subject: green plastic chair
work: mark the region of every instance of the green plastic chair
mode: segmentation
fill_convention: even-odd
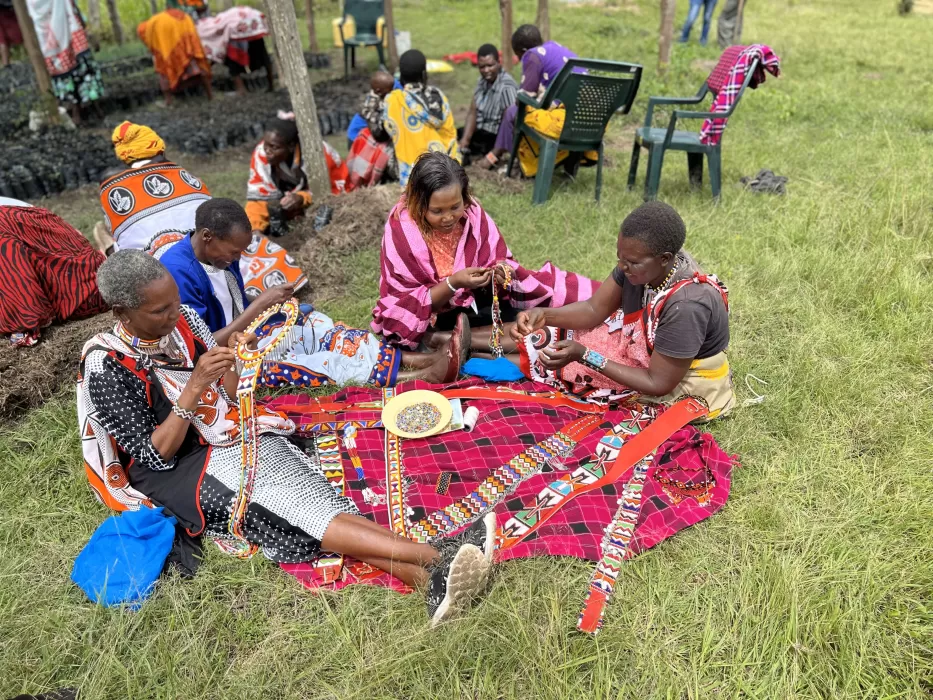
[[[609,119],[616,113],[625,114],[630,111],[639,87],[643,68],[640,64],[575,58],[569,60],[548,88],[540,103],[522,92],[518,94],[518,110],[515,127],[515,135],[508,168],[512,171],[522,137],[538,147],[538,167],[533,190],[532,204],[544,204],[548,198],[558,151],[563,150],[580,153],[594,150],[598,152],[595,193],[596,202],[600,200],[602,184],[603,152],[603,139]],[[560,137],[555,140],[543,135],[524,123],[526,106],[536,109],[546,109],[559,102],[566,108],[566,118]],[[574,69],[586,69],[579,72]]]
[[[698,104],[709,94],[713,94],[706,81],[695,96],[687,98],[667,97],[650,97],[644,126],[636,130],[628,179],[628,189],[634,189],[641,149],[646,147],[649,155],[644,194],[644,200],[656,199],[658,192],[665,151],[670,150],[687,152],[688,174],[691,187],[698,188],[702,186],[703,156],[707,156],[712,195],[718,201],[721,191],[721,153],[722,137],[716,145],[701,144],[699,133],[674,129],[678,119],[729,118],[734,112],[757,69],[757,60],[750,65],[740,90],[731,108],[726,112],[717,113],[682,110],[674,110],[666,129],[652,127],[653,113],[656,105]]]
[[[385,63],[382,32],[377,32],[378,21],[384,14],[384,5],[383,0],[344,0],[344,9],[343,16],[338,24],[344,51],[345,79],[348,80],[350,67],[355,68],[355,51],[357,47],[375,46],[377,50],[380,68],[385,68]],[[356,26],[356,34],[351,37],[345,37],[343,28],[348,16],[352,16]]]

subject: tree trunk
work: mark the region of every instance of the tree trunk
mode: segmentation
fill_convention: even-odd
[[[659,73],[665,73],[670,63],[673,40],[675,8],[676,6],[676,0],[661,0],[661,19],[659,41]]]
[[[536,21],[536,25],[538,28],[544,41],[546,42],[550,40],[549,4],[548,0],[538,0],[538,5]]]
[[[738,4],[735,29],[732,44],[741,44],[741,37],[743,26],[743,13],[745,0],[739,0]]]
[[[124,44],[124,33],[117,6],[116,0],[106,0],[111,21],[114,38],[119,45]]]
[[[157,2],[157,0],[149,0],[151,15],[155,15],[159,12]]]
[[[91,31],[99,40],[101,31],[101,23],[100,0],[88,0],[88,23]]]
[[[387,34],[388,50],[388,68],[391,73],[398,65],[398,51],[396,43],[393,5],[392,0],[384,0],[384,8],[385,30]]]
[[[29,13],[25,0],[13,0],[13,6],[17,21],[23,37],[23,45],[34,71],[37,86],[50,123],[58,123],[58,105],[52,91],[51,79],[40,46],[33,21]]]
[[[512,28],[512,0],[499,0],[501,19],[501,25],[502,29],[501,36],[502,48],[501,46],[502,62],[506,70],[510,71],[513,66],[513,56],[511,44]]]
[[[312,54],[316,54],[320,52],[316,36],[315,20],[314,13],[314,0],[305,0],[305,7],[307,27],[309,35],[309,49]]]
[[[322,138],[313,94],[304,57],[301,41],[297,30],[298,22],[292,0],[266,0],[271,27],[280,63],[281,77],[287,87],[298,128],[304,166],[308,176],[310,189],[315,195],[322,196],[330,191],[330,183],[323,151]]]

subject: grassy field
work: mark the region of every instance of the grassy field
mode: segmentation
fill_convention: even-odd
[[[752,397],[742,383],[749,373],[766,381],[764,403],[741,408],[711,429],[725,449],[742,457],[725,511],[625,565],[602,634],[591,640],[573,632],[591,564],[548,558],[502,565],[489,598],[467,618],[433,632],[426,629],[422,599],[359,586],[336,595],[312,596],[266,560],[239,562],[212,551],[195,581],[165,580],[138,613],[93,608],[67,579],[75,556],[107,513],[88,494],[81,466],[72,393],[68,392],[0,434],[0,697],[69,685],[82,688],[82,698],[929,698],[933,690],[933,434],[933,242],[930,175],[933,158],[933,85],[918,68],[933,28],[928,17],[898,18],[893,0],[772,0],[748,5],[745,39],[770,44],[783,59],[783,77],[747,94],[725,134],[722,205],[688,189],[685,160],[669,157],[660,193],[687,221],[689,250],[728,283],[732,294],[732,361],[742,400]],[[716,49],[677,45],[669,76],[655,75],[657,2],[609,0],[573,6],[552,0],[553,37],[587,56],[644,62],[645,80],[632,116],[613,124],[608,135],[611,163],[600,206],[593,206],[593,172],[556,187],[547,206],[530,209],[530,192],[509,196],[488,185],[477,188],[518,258],[531,267],[546,260],[603,279],[612,268],[617,224],[642,199],[624,188],[628,160],[627,131],[642,115],[649,94],[689,94],[702,82]],[[429,56],[471,49],[499,34],[494,2],[396,0],[398,23]],[[376,292],[378,250],[349,258],[351,284],[326,310],[349,321],[365,324]],[[242,197],[247,163],[223,158],[197,169],[218,194]],[[788,197],[748,195],[735,183],[765,166],[790,178]],[[51,202],[86,231],[96,217],[92,192],[85,199]],[[474,71],[460,67],[450,81],[452,100],[468,96]],[[518,0],[514,24],[533,19],[533,2]]]

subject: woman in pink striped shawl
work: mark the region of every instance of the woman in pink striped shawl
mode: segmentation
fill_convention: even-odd
[[[600,284],[580,275],[562,271],[548,262],[538,271],[527,270],[515,260],[491,217],[471,195],[468,177],[462,166],[442,152],[429,152],[419,157],[412,170],[405,194],[389,215],[385,228],[381,256],[380,298],[373,312],[372,329],[391,342],[410,348],[416,348],[430,329],[444,331],[452,328],[459,314],[465,313],[472,327],[491,325],[491,277],[497,263],[505,261],[513,270],[511,288],[500,295],[503,322],[513,321],[518,310],[541,306],[557,307],[589,298]],[[482,347],[489,334],[476,333],[473,346]]]

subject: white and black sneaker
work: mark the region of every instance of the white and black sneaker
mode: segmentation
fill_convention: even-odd
[[[474,544],[464,543],[457,548],[443,547],[441,551],[441,560],[433,571],[426,592],[427,611],[433,627],[468,607],[470,603],[484,592],[490,569],[490,565],[481,549]]]
[[[448,541],[464,544],[473,544],[482,550],[488,562],[492,563],[495,548],[496,530],[496,517],[494,512],[490,512],[464,530],[448,539]]]

